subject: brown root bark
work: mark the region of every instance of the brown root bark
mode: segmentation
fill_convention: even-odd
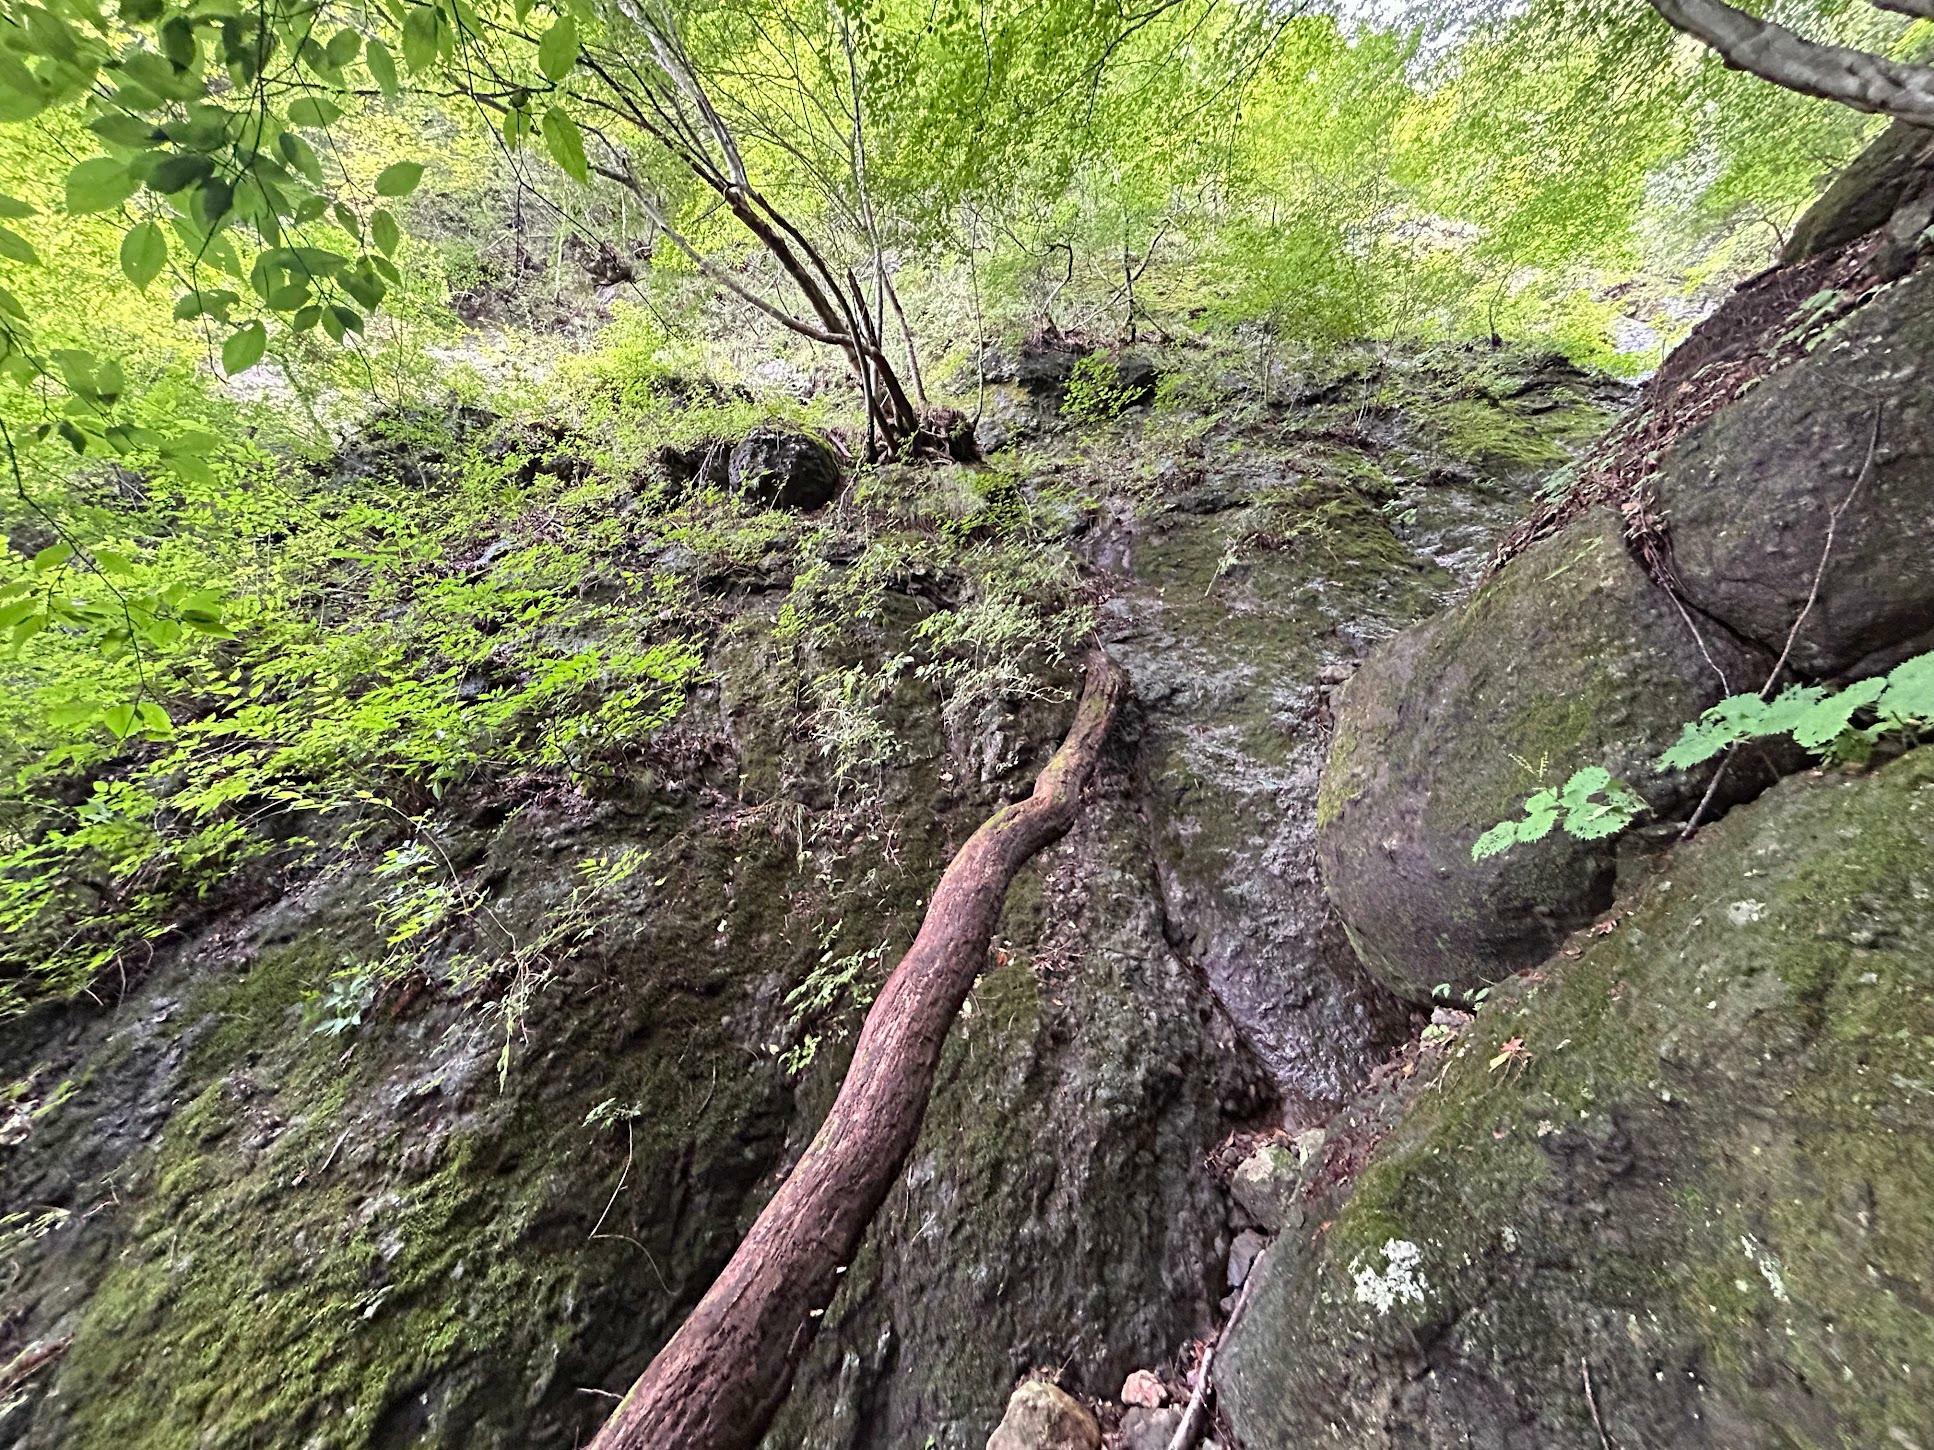
[[[1067,832],[1129,684],[1122,667],[1097,649],[1088,662],[1086,683],[1067,736],[1026,799],[998,810],[966,842],[941,876],[915,941],[888,978],[866,1019],[837,1099],[809,1147],[694,1311],[649,1365],[595,1439],[593,1450],[746,1450],[756,1444],[790,1387],[796,1366],[860,1239],[916,1142],[947,1034],[983,966],[1008,886],[1028,860]]]

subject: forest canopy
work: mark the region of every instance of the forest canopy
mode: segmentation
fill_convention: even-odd
[[[602,476],[629,477],[659,451],[776,415],[819,423],[856,459],[933,454],[983,401],[986,359],[1022,335],[1199,346],[1259,375],[1333,344],[1534,344],[1628,374],[1651,367],[1721,290],[1774,257],[1800,207],[1876,126],[1873,117],[1741,74],[1638,0],[1431,5],[1059,0],[389,1],[351,6],[300,0],[0,0],[0,447],[9,548],[0,567],[0,766],[12,783],[0,827],[0,925],[22,945],[25,979],[73,991],[171,922],[171,900],[265,846],[260,822],[357,801],[405,814],[487,760],[569,769],[672,718],[702,663],[706,616],[677,570],[636,573],[655,605],[625,649],[586,643],[599,607],[568,591],[622,530],[577,474],[532,465],[535,441],[479,451],[473,421],[501,415],[591,441]],[[1773,7],[1790,25],[1882,57],[1918,54],[1925,21],[1825,0]],[[449,566],[493,519],[543,510],[557,534],[530,547],[514,587],[483,583]],[[1020,605],[1012,582],[986,589],[1004,638],[1067,643],[1078,614]],[[456,460],[459,496],[426,492],[418,463],[344,464],[358,429],[413,457]],[[510,655],[514,685],[477,685],[477,662]],[[40,990],[2,983],[0,1013]],[[1032,558],[1013,565],[1037,586],[1053,572]]]

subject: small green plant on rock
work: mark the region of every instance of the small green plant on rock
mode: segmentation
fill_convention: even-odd
[[[1481,860],[1497,855],[1518,844],[1543,840],[1556,826],[1580,840],[1599,840],[1623,830],[1645,807],[1644,801],[1603,768],[1594,766],[1576,770],[1561,787],[1540,789],[1524,802],[1522,817],[1498,823],[1483,833],[1471,847],[1472,860]]]
[[[1683,727],[1680,738],[1656,760],[1660,770],[1686,770],[1748,742],[1785,737],[1824,760],[1837,763],[1863,763],[1886,740],[1917,739],[1934,719],[1934,651],[1908,659],[1887,674],[1863,679],[1836,691],[1820,685],[1793,685],[1769,700],[1756,692],[1726,697]],[[1645,809],[1645,802],[1600,766],[1577,770],[1560,788],[1543,788],[1525,800],[1521,817],[1501,822],[1484,831],[1471,847],[1472,860],[1484,860],[1519,844],[1542,840],[1558,827],[1579,840],[1598,840],[1620,832]]]
[[[1106,353],[1094,352],[1081,357],[1074,365],[1061,407],[1062,415],[1078,423],[1099,424],[1117,417],[1134,401],[1135,390],[1122,384],[1119,370],[1114,359]]]
[[[1837,763],[1867,760],[1876,745],[1891,737],[1914,737],[1934,716],[1934,651],[1911,658],[1886,675],[1861,680],[1835,692],[1821,686],[1791,686],[1769,701],[1756,694],[1734,695],[1718,703],[1684,728],[1678,741],[1659,758],[1662,767],[1682,769],[1697,765],[1741,743],[1784,736],[1817,755]],[[1868,723],[1855,724],[1856,717],[1871,711]]]

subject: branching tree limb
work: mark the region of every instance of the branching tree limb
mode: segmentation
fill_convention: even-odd
[[[1783,26],[1762,19],[1721,0],[1649,0],[1653,8],[1676,29],[1705,43],[1731,68],[1742,70],[1796,92],[1838,102],[1865,112],[1887,115],[1916,124],[1934,126],[1934,68],[1895,60],[1855,48],[1812,41]],[[1880,7],[1916,17],[1934,14],[1934,0],[1891,0]]]
[[[1086,684],[1067,736],[1026,799],[998,810],[971,836],[941,876],[915,942],[892,972],[867,1016],[838,1097],[809,1147],[698,1306],[640,1377],[594,1442],[593,1450],[747,1450],[756,1444],[790,1386],[795,1368],[861,1239],[917,1139],[948,1031],[983,967],[1008,886],[1025,863],[1068,830],[1129,685],[1125,671],[1099,649],[1089,659]]]

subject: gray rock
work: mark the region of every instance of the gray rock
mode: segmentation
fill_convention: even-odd
[[[1462,995],[1543,959],[1564,936],[1598,916],[1613,900],[1615,840],[1583,842],[1560,831],[1483,861],[1471,860],[1471,843],[1491,825],[1519,815],[1524,797],[1588,764],[1606,767],[1667,819],[1690,808],[1704,790],[1705,773],[1658,773],[1652,764],[1686,723],[1725,694],[1763,681],[1769,666],[1708,625],[1703,648],[1669,598],[1628,554],[1619,517],[1601,508],[1526,551],[1463,606],[1397,637],[1371,657],[1337,696],[1335,729],[1318,808],[1318,857],[1334,904],[1369,970],[1405,999],[1428,1004],[1440,983]]]
[[[732,449],[729,464],[729,485],[771,507],[802,512],[811,511],[831,502],[840,488],[840,463],[828,445],[805,433],[768,426],[754,431]]]
[[[1227,1284],[1230,1289],[1238,1289],[1244,1283],[1257,1259],[1268,1245],[1268,1239],[1262,1234],[1253,1230],[1244,1230],[1236,1236],[1230,1250],[1227,1268]]]
[[[1231,1176],[1231,1190],[1240,1205],[1256,1222],[1273,1233],[1283,1227],[1285,1210],[1296,1195],[1302,1178],[1301,1166],[1293,1151],[1278,1144],[1267,1144],[1242,1161]]]
[[[1934,749],[1921,749],[1869,776],[1789,779],[1699,834],[1622,914],[1618,931],[1592,941],[1545,986],[1515,984],[1466,1031],[1479,1035],[1411,1105],[1356,1180],[1356,1198],[1324,1205],[1325,1234],[1280,1237],[1255,1269],[1247,1307],[1215,1358],[1217,1403],[1244,1450],[1686,1446],[1690,1450],[1925,1444],[1934,1409],[1934,1307],[1926,1291],[1934,1209],[1934,1108],[1925,1045],[1934,1038]],[[1507,1075],[1488,1066],[1502,1041],[1516,1036],[1532,1055]]]
[[[1064,395],[1076,364],[1090,349],[1058,339],[1035,338],[1022,343],[1014,368],[1014,380],[1023,391],[1041,401],[1058,404]]]
[[[1879,296],[1841,322],[1813,352],[1767,377],[1752,391],[1682,438],[1665,461],[1654,486],[1687,600],[1745,638],[1776,654],[1802,612],[1826,556],[1820,592],[1797,638],[1791,665],[1803,678],[1873,673],[1934,645],[1934,376],[1934,272],[1923,272]],[[1828,522],[1844,506],[1827,556]]]
[[[1002,1421],[987,1441],[987,1450],[1101,1450],[1100,1427],[1086,1407],[1056,1386],[1044,1380],[1031,1380],[1021,1385],[1010,1399]]]
[[[1120,1450],[1166,1450],[1185,1415],[1184,1408],[1171,1406],[1159,1409],[1131,1409],[1122,1417]]]
[[[1866,234],[1887,223],[1895,208],[1913,191],[1928,185],[1934,132],[1896,120],[1837,176],[1821,197],[1799,220],[1782,252],[1781,261],[1785,266],[1803,262]]]

